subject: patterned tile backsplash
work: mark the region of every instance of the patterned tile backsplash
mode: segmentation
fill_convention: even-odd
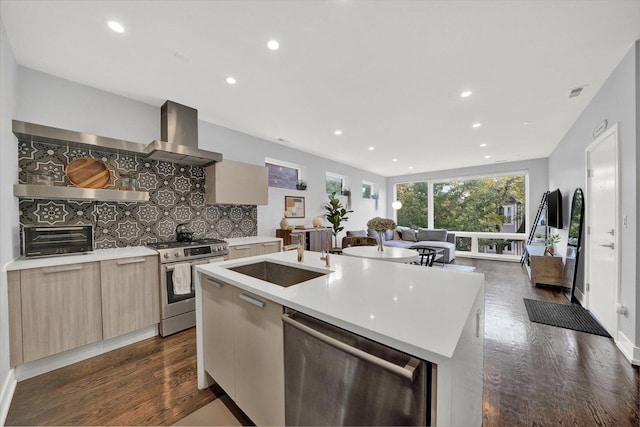
[[[187,166],[166,162],[143,159],[129,154],[105,152],[52,144],[31,139],[19,139],[19,183],[26,183],[26,172],[34,169],[47,170],[53,177],[55,185],[67,185],[64,171],[67,164],[75,158],[90,157],[100,160],[108,166],[111,172],[111,178],[106,188],[115,188],[119,174],[137,174],[139,191],[149,191],[149,201],[138,203],[34,199],[23,199],[19,200],[20,226],[39,225],[71,225],[75,224],[94,225],[95,249],[144,245],[148,243],[175,240],[175,227],[181,223],[188,223],[196,238],[223,238],[253,236],[257,235],[257,205],[205,205],[204,194],[204,168],[196,166]]]

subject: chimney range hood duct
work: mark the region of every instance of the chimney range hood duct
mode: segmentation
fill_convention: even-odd
[[[171,101],[166,101],[161,108],[161,140],[154,140],[145,147],[146,158],[154,160],[171,162],[186,165],[207,166],[216,162],[222,161],[222,154],[198,149],[198,127],[197,110]]]

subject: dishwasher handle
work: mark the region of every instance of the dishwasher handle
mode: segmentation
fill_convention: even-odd
[[[282,318],[283,322],[337,349],[382,368],[395,374],[405,378],[411,382],[415,381],[416,369],[419,365],[420,361],[412,356],[404,367],[400,366],[342,342],[334,338],[328,336],[318,331],[295,320],[288,314],[284,314]]]

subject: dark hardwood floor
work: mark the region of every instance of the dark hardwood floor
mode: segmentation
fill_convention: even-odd
[[[474,265],[486,275],[483,416],[483,426],[640,426],[640,373],[620,353],[611,339],[529,322],[522,297],[568,303],[560,291],[532,286],[518,263],[457,259],[456,264]],[[219,393],[211,390],[197,390],[195,364],[195,334],[193,329],[167,338],[154,338],[18,383],[6,424],[11,425],[170,425],[216,398]]]

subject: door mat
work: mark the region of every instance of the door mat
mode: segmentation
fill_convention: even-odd
[[[574,305],[562,304],[544,301],[533,300],[524,298],[524,302],[530,321],[534,322],[578,331],[607,337],[611,337],[606,330],[594,319],[589,311],[578,305]]]

